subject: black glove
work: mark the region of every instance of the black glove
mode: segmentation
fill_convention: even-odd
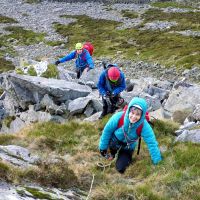
[[[100,154],[104,157],[106,157],[107,153],[107,150],[100,150]]]
[[[107,91],[106,94],[107,96],[111,96],[111,92],[109,91]]]
[[[58,59],[55,63],[55,65],[61,64],[60,63],[60,61]]]

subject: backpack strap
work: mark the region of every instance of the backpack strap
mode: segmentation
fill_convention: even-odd
[[[124,123],[124,119],[126,112],[126,111],[128,107],[128,105],[124,105],[126,106],[123,108],[123,113],[121,117],[118,122],[118,128],[122,127]]]
[[[141,144],[141,136],[139,139],[138,146],[137,155],[139,155]]]
[[[125,112],[124,111],[121,117],[118,122],[118,128],[122,127],[124,123]]]
[[[138,146],[137,155],[139,155],[141,144],[141,134],[143,126],[143,122],[136,130],[136,132],[139,138]]]
[[[86,61],[86,57],[85,59],[86,55],[86,50],[84,48],[82,54],[84,55],[81,56],[81,60],[82,58],[85,62]],[[78,54],[76,49],[76,53],[75,58],[76,60],[78,58]]]

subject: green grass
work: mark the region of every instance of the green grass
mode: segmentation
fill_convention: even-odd
[[[173,65],[173,64],[179,68],[190,68],[194,65],[200,66],[200,59],[198,55],[199,50],[200,46],[200,38],[195,38],[182,36],[177,34],[167,33],[161,33],[158,31],[153,32],[149,31],[145,31],[140,33],[140,35],[137,41],[138,44],[141,52],[141,57],[145,60],[152,60],[157,61],[164,65],[169,66]],[[184,63],[181,61],[185,60],[185,62]]]
[[[4,134],[0,134],[0,145],[8,145],[13,142],[11,141],[14,140],[16,137],[14,135]]]
[[[76,122],[73,122],[61,125],[58,124],[53,122],[46,122],[48,123],[37,124],[34,128],[34,129],[29,132],[29,136],[32,138],[41,138],[41,141],[37,139],[37,144],[39,148],[48,148],[52,150],[55,150],[59,152],[73,152],[79,144],[81,144],[84,139],[90,136],[92,136],[91,137],[96,135],[96,131],[94,129],[90,124],[86,123],[81,124]],[[86,149],[87,149],[92,146],[87,146],[88,142],[91,140],[87,140],[85,145],[84,145]]]
[[[0,180],[3,180],[1,179],[9,181],[8,180],[8,176],[10,172],[10,170],[7,164],[4,163],[0,161]]]
[[[1,87],[0,90],[0,97],[3,93],[4,91]]]
[[[184,5],[180,3],[176,2],[168,1],[164,1],[166,2],[155,2],[151,3],[151,7],[152,6],[160,8],[174,7],[175,8],[193,8],[190,6]]]
[[[69,36],[69,48],[74,49],[74,44],[78,42],[79,41],[83,42],[86,41],[90,41],[98,51],[94,52],[95,56],[107,55],[111,54],[113,55],[118,51],[116,50],[110,51],[110,48],[113,48],[113,44],[115,45],[112,41],[116,39],[117,37],[117,32],[113,31],[120,23],[112,21],[107,20],[95,19],[91,19],[91,18],[84,15],[85,16],[69,16],[65,15],[61,17],[65,17],[67,18],[71,17],[75,18],[79,21],[70,24],[68,25],[64,25],[55,23],[54,26],[57,32],[64,36],[65,37]]]
[[[47,161],[40,163],[38,167],[39,168],[29,168],[25,170],[23,170],[23,174],[19,177],[21,180],[26,180],[26,179],[30,180],[34,182],[40,183],[41,185],[54,187],[61,188],[67,188],[72,187],[76,185],[77,186],[79,185],[78,180],[72,169],[69,169],[68,164],[68,163],[64,161],[55,163],[51,163]]]
[[[169,120],[164,120],[166,121],[155,119],[157,120],[152,120],[153,126],[154,131],[157,136],[161,134],[162,135],[166,135],[170,136],[171,135],[175,135],[175,131],[179,129],[180,124],[174,122]],[[162,133],[161,131],[162,129]]]
[[[51,196],[48,194],[46,194],[35,188],[26,187],[26,190],[32,194],[35,198],[44,199],[52,200]]]
[[[140,17],[144,18],[144,23],[160,20],[161,21],[175,21],[179,24],[169,29],[172,30],[179,31],[191,29],[190,30],[200,31],[200,24],[199,22],[200,18],[200,14],[199,12],[195,12],[177,13],[166,13],[158,9],[150,9],[148,10]]]
[[[16,117],[14,116],[6,116],[8,117],[4,118],[2,122],[9,128],[12,121],[16,119]]]
[[[0,73],[12,70],[16,69],[15,68],[15,67],[12,63],[11,61],[8,61],[1,57],[0,58]]]
[[[14,42],[14,45],[27,45],[36,44],[44,41],[45,34],[41,33],[36,33],[30,30],[26,30],[21,27],[15,26],[8,26],[10,27],[5,27],[5,30],[10,31],[11,33],[7,35],[0,35],[0,48],[4,47],[4,50],[0,50],[0,73],[11,70],[15,70],[15,66],[9,61],[7,61],[3,58],[5,54],[9,54],[13,56],[17,56],[17,55],[12,46]]]
[[[4,16],[0,14],[0,23],[18,23],[15,19],[8,17]]]
[[[46,41],[45,43],[50,46],[59,46],[65,42],[61,41]]]
[[[25,74],[21,68],[18,68],[15,70],[17,74],[25,75]]]
[[[47,69],[41,76],[41,77],[50,78],[57,78],[59,73],[57,69],[57,66],[53,64],[49,64]]]
[[[28,74],[31,76],[37,76],[37,72],[35,71],[34,67],[30,67],[28,70]]]
[[[5,27],[5,30],[11,32],[11,34],[4,36],[5,39],[3,40],[10,39],[16,40],[18,45],[27,45],[36,44],[41,42],[44,41],[45,34],[43,33],[36,33],[30,30],[26,30],[21,27],[17,26],[11,26],[9,27]]]
[[[64,36],[69,36],[69,40],[68,49],[74,49],[74,44],[79,41],[89,41],[93,43],[95,48],[94,56],[99,57],[111,57],[113,58],[118,57],[118,59],[142,60],[152,62],[157,62],[164,65],[169,66],[175,65],[179,68],[190,68],[194,65],[200,66],[199,50],[200,48],[200,37],[195,37],[197,38],[183,36],[179,34],[165,32],[155,31],[140,31],[135,29],[117,30],[116,27],[120,25],[120,23],[104,20],[98,20],[92,19],[86,16],[62,16],[65,17],[73,17],[77,19],[77,22],[72,23],[68,25],[54,24],[54,26],[57,32]],[[197,22],[197,18],[199,14],[191,14],[191,22],[194,26],[198,27]],[[137,44],[135,46],[127,41],[132,40]],[[153,11],[147,11],[146,18],[151,16],[149,13]],[[184,14],[181,13],[181,18],[185,19],[184,18]],[[118,51],[121,51],[121,54],[117,54]]]
[[[77,178],[72,169],[69,169],[68,165],[69,164],[64,161],[55,163],[48,163],[48,161],[44,161],[42,162],[37,166],[25,168],[19,168],[15,166],[0,161],[0,180],[8,181],[14,183],[20,183],[29,182],[38,183],[44,186],[53,187],[55,187],[65,189],[76,186],[80,186]]]
[[[33,4],[38,3],[42,2],[40,1],[42,0],[24,0],[25,3]]]
[[[34,152],[47,152],[49,157],[51,153],[59,155],[70,155],[68,164],[63,161],[56,164],[50,164],[43,158],[44,162],[39,163],[38,168],[31,168],[21,171],[17,171],[9,166],[2,165],[2,172],[4,169],[3,181],[8,179],[12,182],[22,183],[24,181],[29,181],[46,186],[68,188],[75,185],[87,192],[88,192],[91,184],[93,173],[94,175],[94,183],[92,188],[91,199],[99,200],[106,199],[120,200],[135,199],[144,200],[155,199],[160,200],[177,199],[184,200],[193,199],[198,200],[200,188],[200,145],[188,143],[174,143],[174,130],[176,130],[177,124],[170,121],[165,121],[157,120],[154,124],[155,133],[160,146],[166,146],[167,150],[162,155],[164,160],[156,166],[153,165],[146,145],[143,140],[139,157],[135,153],[133,157],[133,162],[129,167],[123,176],[116,172],[114,161],[110,168],[106,168],[104,172],[102,169],[97,168],[96,162],[109,162],[98,156],[98,145],[100,134],[109,117],[109,115],[102,120],[95,123],[85,123],[74,121],[69,122],[65,124],[57,124],[52,122],[40,123],[35,124],[28,130],[24,131],[24,136],[17,134],[14,139],[4,136],[0,137],[0,141],[4,144],[8,142],[11,144],[17,144],[17,139],[26,143],[26,146],[34,147]]]
[[[132,11],[126,10],[122,10],[121,12],[123,17],[127,17],[128,18],[133,19],[138,17],[138,13]]]

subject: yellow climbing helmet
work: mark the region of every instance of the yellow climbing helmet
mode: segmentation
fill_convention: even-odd
[[[75,46],[76,51],[77,50],[81,50],[83,48],[83,44],[81,43],[77,43]]]

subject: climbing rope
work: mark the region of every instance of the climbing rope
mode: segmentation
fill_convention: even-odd
[[[119,146],[121,147],[117,150],[117,154],[116,152],[114,159],[111,154],[107,154],[105,158],[104,159],[103,157],[104,161],[101,162],[98,162],[97,165],[99,168],[103,169],[103,173],[107,167],[110,167],[113,162],[115,162],[118,156],[120,149],[121,151],[122,146]],[[110,163],[106,162],[105,161],[105,159],[109,161],[109,162]]]

